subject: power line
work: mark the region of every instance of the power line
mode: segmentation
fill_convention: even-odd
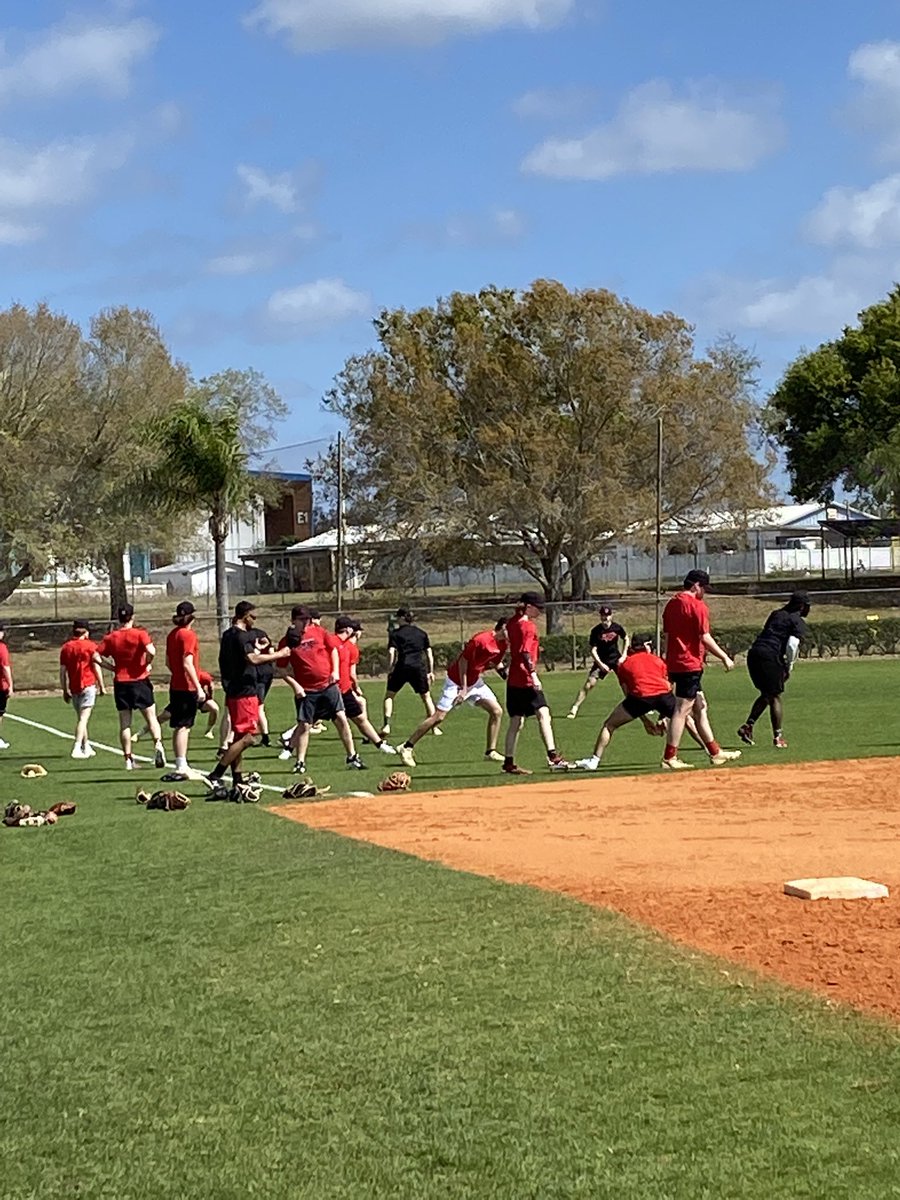
[[[336,435],[307,440],[250,453],[250,457],[259,457],[279,453],[285,451],[314,445],[326,442],[331,443]]]

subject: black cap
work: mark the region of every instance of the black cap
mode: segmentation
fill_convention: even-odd
[[[234,615],[236,619],[242,619],[251,612],[255,611],[256,606],[250,601],[245,600],[235,604]]]
[[[523,593],[520,598],[520,604],[535,607],[542,611],[545,609],[545,601],[543,596],[539,593],[531,591]]]
[[[630,644],[631,648],[635,648],[649,644],[652,646],[655,644],[655,635],[648,632],[646,633],[633,633],[630,638]]]
[[[339,633],[344,631],[351,630],[352,631],[355,627],[355,622],[350,616],[340,616],[335,619],[334,628],[335,633]]]
[[[710,588],[710,578],[709,573],[702,569],[693,569],[686,574],[684,581],[684,587],[689,588],[695,584],[699,584],[706,588]]]
[[[310,619],[315,620],[319,620],[321,617],[321,611],[314,607],[309,607],[309,613]]]
[[[81,618],[77,618],[73,620],[73,632],[90,631],[90,626],[88,620]]]
[[[413,612],[407,607],[400,607],[396,613],[396,619],[405,620],[411,622],[413,621]]]
[[[294,605],[291,611],[291,621],[299,620],[310,621],[313,617],[313,610],[304,604]]]
[[[602,616],[609,616],[613,615],[613,609],[609,604],[604,604],[599,607],[599,614]]]
[[[129,602],[119,607],[117,616],[120,622],[123,623],[133,618],[134,614],[134,607]]]
[[[364,625],[358,619],[354,619],[352,626],[354,632],[360,632],[364,630]]]
[[[176,617],[182,617],[192,615],[195,613],[195,606],[189,601],[180,601],[175,610]]]

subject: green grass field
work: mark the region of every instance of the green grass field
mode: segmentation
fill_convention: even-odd
[[[198,802],[184,814],[147,813],[132,803],[134,787],[156,773],[126,774],[114,754],[72,763],[67,742],[7,721],[2,730],[13,746],[0,760],[4,800],[78,800],[79,812],[53,829],[0,830],[0,859],[6,916],[0,936],[0,971],[6,1014],[0,1035],[5,1120],[0,1135],[0,1196],[146,1198],[587,1197],[883,1197],[900,1195],[900,1150],[897,1143],[900,1040],[893,1028],[743,975],[673,946],[616,916],[528,888],[504,885],[303,828],[251,807]],[[900,740],[893,700],[896,663],[865,660],[801,664],[788,692],[786,756],[761,743],[742,760],[756,762],[893,754]],[[482,764],[482,716],[469,710],[450,715],[444,737],[422,743],[415,784],[425,787],[505,783],[495,766]],[[709,672],[714,727],[728,745],[752,698],[745,673]],[[368,787],[394,764],[380,757],[365,775],[347,773],[332,733],[315,739],[309,761],[316,780],[340,789]],[[610,682],[592,692],[577,722],[557,721],[562,752],[584,754],[615,697]],[[635,725],[616,735],[608,769],[631,772],[655,768],[661,744]],[[67,730],[71,716],[59,699],[19,700],[10,712]],[[557,672],[544,677],[556,713],[564,714],[581,677]],[[115,723],[109,699],[96,714],[93,737],[113,744]],[[403,733],[419,718],[418,702],[402,696],[393,731]],[[536,729],[526,729],[520,758],[527,766],[543,766]],[[252,753],[270,784],[289,781],[269,752]],[[274,727],[288,723],[288,689],[273,693]],[[21,781],[17,770],[32,759],[51,770],[43,781]],[[198,739],[197,765],[212,761],[211,744]],[[380,685],[366,687],[376,712]]]

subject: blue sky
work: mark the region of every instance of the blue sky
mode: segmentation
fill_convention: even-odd
[[[360,0],[145,0],[91,3],[4,4],[0,64],[0,261],[3,303],[45,301],[83,322],[106,305],[124,303],[152,310],[176,353],[200,376],[231,366],[262,369],[291,406],[280,442],[325,436],[335,429],[319,400],[346,357],[371,344],[370,318],[381,306],[420,306],[456,289],[556,278],[572,287],[607,286],[646,308],[675,310],[696,323],[701,342],[729,330],[759,355],[763,385],[770,386],[797,351],[835,334],[900,275],[900,0],[846,6],[833,0],[759,0],[752,6],[688,0]]]

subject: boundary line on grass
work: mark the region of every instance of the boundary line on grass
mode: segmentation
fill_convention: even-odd
[[[7,712],[5,715],[5,719],[21,723],[25,725],[67,740],[72,740],[73,735],[45,724],[41,723]],[[90,739],[90,744],[94,747],[117,755],[121,755],[121,747],[114,747]],[[284,789],[276,786],[259,783],[260,788],[282,795]],[[145,763],[152,763],[153,759],[147,756],[133,753],[134,758]],[[183,782],[192,782],[192,780],[186,780]]]

